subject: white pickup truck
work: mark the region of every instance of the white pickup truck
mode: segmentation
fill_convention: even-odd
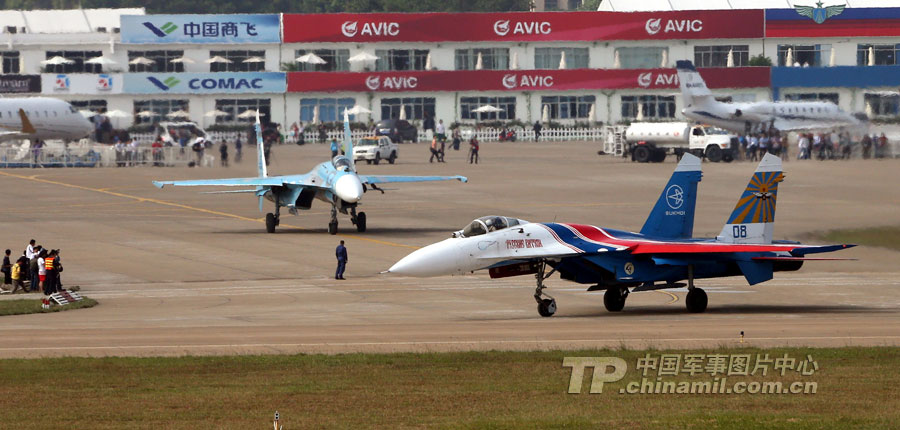
[[[628,151],[631,155],[633,161],[642,162],[662,162],[670,152],[680,157],[684,153],[689,152],[699,157],[703,157],[712,162],[729,162],[733,160],[733,151],[737,137],[729,134],[723,130],[701,125],[694,125],[684,122],[674,122],[670,123],[633,123],[627,128],[625,135]]]
[[[386,136],[376,136],[374,137],[365,137],[358,140],[355,144],[353,150],[354,161],[358,161],[365,160],[367,164],[379,164],[381,160],[387,160],[390,164],[394,163],[398,155],[398,145]]]

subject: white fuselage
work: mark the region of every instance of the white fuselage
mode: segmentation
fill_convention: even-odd
[[[93,124],[68,103],[58,99],[42,97],[32,98],[0,98],[0,140],[23,139],[51,139],[74,140],[80,139],[89,135],[93,129]],[[20,110],[24,112],[34,129],[32,133],[27,131],[20,114]]]
[[[717,126],[734,132],[743,133],[747,130],[748,123],[751,127],[767,129],[771,125],[782,131],[829,129],[844,127],[852,127],[861,125],[861,121],[832,103],[826,102],[768,102],[746,103],[725,103],[713,101],[708,102],[684,108],[682,112],[686,117],[696,121]]]

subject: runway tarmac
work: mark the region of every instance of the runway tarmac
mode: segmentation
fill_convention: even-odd
[[[465,174],[471,181],[393,185],[383,196],[371,191],[362,199],[370,231],[358,234],[345,216],[337,238],[326,233],[329,207],[319,204],[295,217],[284,213],[277,234],[266,234],[253,196],[200,194],[196,188],[155,189],[150,180],[255,176],[254,153],[248,150],[242,164],[228,168],[0,169],[0,247],[21,252],[30,237],[47,246],[62,249],[65,285],[81,285],[83,293],[101,302],[94,308],[69,312],[0,317],[0,357],[149,355],[564,348],[597,347],[713,347],[738,344],[741,330],[753,346],[799,345],[900,345],[900,253],[878,248],[859,247],[832,255],[860,261],[807,263],[800,272],[776,274],[775,280],[750,288],[742,278],[697,281],[709,294],[709,310],[703,314],[686,314],[681,290],[632,294],[621,314],[610,314],[603,308],[602,293],[585,293],[585,287],[556,278],[547,281],[560,309],[553,318],[538,317],[533,298],[534,278],[523,277],[489,280],[487,274],[421,279],[378,274],[413,249],[442,239],[480,215],[499,214],[532,220],[584,223],[631,230],[639,230],[675,164],[639,164],[597,155],[598,143],[483,143],[481,165],[464,164],[465,151],[448,151],[447,164],[429,164],[426,144],[403,145],[397,165],[358,165],[362,174]],[[900,160],[804,161],[785,162],[786,181],[780,186],[775,237],[802,241],[816,230],[900,224]],[[716,236],[756,166],[754,162],[706,164],[699,190],[695,236]],[[326,145],[276,146],[269,174],[303,173],[329,156]],[[342,238],[351,253],[346,282],[333,280],[334,248]]]

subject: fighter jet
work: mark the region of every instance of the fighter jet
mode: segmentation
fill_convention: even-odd
[[[280,208],[285,207],[295,216],[299,210],[309,210],[315,198],[331,205],[331,219],[328,226],[329,234],[336,234],[338,230],[337,213],[348,214],[358,232],[364,232],[366,228],[366,213],[356,211],[363,195],[369,188],[385,193],[377,184],[389,183],[457,180],[467,183],[467,178],[463,176],[414,176],[364,175],[358,174],[355,168],[348,113],[344,111],[344,146],[347,155],[337,155],[331,160],[320,164],[306,174],[268,177],[259,117],[257,114],[256,124],[258,177],[203,180],[165,181],[152,181],[155,186],[162,188],[166,185],[181,186],[210,186],[243,187],[252,186],[256,188],[227,191],[222,191],[217,193],[253,193],[259,198],[259,210],[263,212],[263,199],[267,199],[275,203],[275,213],[267,213],[265,219],[267,233],[274,233],[276,227],[280,222]]]
[[[558,271],[561,279],[589,285],[588,291],[605,290],[604,305],[611,312],[622,311],[629,293],[687,286],[686,307],[689,312],[704,312],[709,301],[704,290],[694,285],[696,279],[743,276],[751,286],[772,279],[774,271],[798,271],[805,260],[818,260],[806,256],[848,248],[855,245],[808,246],[792,241],[772,241],[778,185],[783,179],[781,159],[769,153],[763,158],[717,238],[704,239],[692,238],[697,186],[701,179],[701,159],[685,153],[640,231],[636,233],[586,225],[558,223],[533,223],[520,219],[501,216],[487,216],[475,220],[450,238],[415,251],[392,266],[386,273],[420,277],[461,274],[487,269],[493,278],[534,274],[536,281],[535,298],[540,316],[550,317],[557,311],[556,300],[546,293],[544,281]]]
[[[864,114],[849,114],[833,103],[820,101],[755,102],[749,103],[726,103],[717,101],[707,87],[702,77],[690,61],[677,61],[676,67],[685,108],[681,111],[685,117],[703,123],[710,124],[739,133],[746,133],[756,130],[766,131],[771,127],[781,131],[789,131],[829,129],[844,127],[861,127],[868,124]]]

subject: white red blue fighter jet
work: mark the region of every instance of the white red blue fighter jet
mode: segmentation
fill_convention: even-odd
[[[701,179],[701,160],[687,153],[678,165],[640,232],[636,233],[585,225],[558,223],[532,223],[519,219],[500,216],[487,216],[475,220],[450,238],[415,251],[394,264],[387,272],[402,275],[424,277],[459,274],[488,269],[492,278],[535,274],[537,285],[534,295],[540,316],[552,316],[556,311],[556,300],[545,293],[544,281],[557,271],[562,279],[590,285],[588,291],[605,290],[604,303],[608,311],[621,311],[630,292],[683,287],[686,279],[688,291],[685,303],[689,312],[704,312],[708,301],[705,292],[693,284],[695,279],[743,275],[751,286],[772,279],[775,271],[797,271],[805,260],[825,260],[806,256],[848,248],[855,245],[810,246],[794,242],[772,240],[778,184],[783,180],[781,159],[769,153],[763,158],[718,237],[706,239],[692,238],[697,186]]]

